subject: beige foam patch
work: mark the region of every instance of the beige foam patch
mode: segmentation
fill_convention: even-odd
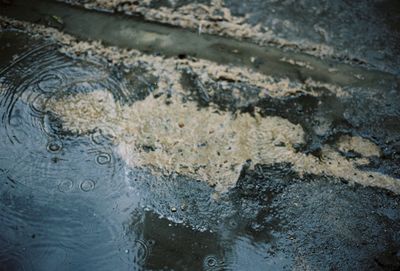
[[[396,192],[400,191],[399,180],[374,172],[359,171],[355,166],[369,162],[364,157],[356,160],[348,160],[328,146],[324,147],[321,160],[311,155],[296,152],[292,145],[296,143],[304,143],[304,132],[301,126],[292,124],[288,120],[278,117],[260,117],[257,113],[254,117],[247,114],[234,114],[218,111],[210,106],[200,110],[194,102],[182,102],[179,94],[172,97],[171,104],[167,105],[163,97],[157,99],[150,95],[145,100],[136,102],[130,106],[122,105],[115,101],[110,93],[103,89],[89,94],[81,94],[47,102],[46,108],[61,117],[64,123],[64,129],[80,133],[88,133],[99,129],[112,135],[118,153],[130,166],[151,168],[155,172],[166,174],[174,172],[207,182],[211,185],[215,185],[217,190],[224,191],[235,185],[244,164],[251,158],[252,164],[292,163],[294,169],[301,174],[307,173],[320,174],[342,178],[365,185],[384,187]]]
[[[374,156],[378,156],[378,158],[381,154],[381,151],[379,147],[375,144],[369,140],[356,136],[358,137],[350,137],[352,136],[345,135],[340,138],[337,143],[339,149],[344,152],[354,151],[366,157]]]

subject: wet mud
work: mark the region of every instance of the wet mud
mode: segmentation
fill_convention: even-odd
[[[78,41],[57,31],[2,18],[0,35],[0,111],[1,115],[0,142],[0,270],[215,270],[396,270],[400,268],[399,150],[400,134],[399,82],[391,77],[371,85],[342,85],[310,79],[303,80],[257,73],[248,68],[234,66],[188,57],[167,57],[143,54],[137,51],[105,46],[95,42]],[[236,151],[232,154],[221,151],[230,147]],[[196,173],[195,165],[205,163]],[[184,168],[175,166],[186,162]],[[216,168],[225,163],[227,167]]]

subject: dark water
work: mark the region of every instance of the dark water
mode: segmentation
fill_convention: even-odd
[[[400,231],[399,198],[381,190],[348,185],[318,176],[299,176],[286,164],[256,167],[255,171],[244,171],[235,189],[215,201],[213,189],[203,183],[180,176],[157,177],[142,169],[128,168],[114,152],[112,142],[99,131],[86,135],[78,136],[61,132],[59,123],[50,112],[43,111],[37,100],[77,93],[87,93],[99,88],[107,88],[122,101],[135,102],[143,86],[134,84],[116,68],[109,68],[101,62],[87,62],[69,58],[59,53],[55,44],[33,39],[22,33],[5,31],[0,34],[1,45],[0,58],[1,62],[0,81],[4,89],[1,93],[0,166],[0,270],[282,270],[289,269],[326,270],[371,269],[394,270],[399,267]],[[153,79],[139,70],[133,75],[146,79],[150,87]],[[131,89],[130,97],[124,96],[119,90],[124,87]]]

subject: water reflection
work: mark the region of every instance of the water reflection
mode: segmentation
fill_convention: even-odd
[[[272,250],[271,244],[263,242],[259,242],[255,241],[251,234],[242,234],[236,231],[231,232],[231,236],[221,236],[220,233],[207,231],[202,232],[194,231],[189,227],[179,224],[173,223],[166,218],[160,219],[159,216],[151,212],[146,212],[142,221],[133,223],[131,230],[136,231],[140,229],[147,244],[151,241],[152,245],[148,248],[149,254],[145,266],[148,270],[168,270],[172,269],[177,270],[264,270],[269,267],[272,270],[282,269],[289,266],[290,261],[284,253],[278,253],[273,256],[268,254],[268,250]]]
[[[319,176],[299,176],[290,170],[290,165],[257,166],[253,171],[243,171],[236,188],[225,194],[216,195],[214,189],[204,183],[177,175],[155,176],[145,169],[130,168],[115,154],[111,137],[98,129],[87,135],[64,134],[60,122],[49,112],[42,110],[40,100],[106,88],[122,101],[131,103],[142,98],[125,91],[131,88],[135,78],[154,78],[131,76],[126,80],[117,69],[109,69],[102,65],[70,59],[57,52],[57,45],[35,43],[23,33],[2,33],[2,44],[13,43],[14,47],[1,47],[0,56],[18,54],[15,61],[0,57],[3,65],[0,75],[1,90],[0,165],[0,270],[245,270],[292,269],[294,265],[300,268],[319,269],[324,266],[348,267],[354,257],[366,267],[373,267],[375,254],[398,248],[400,215],[397,210],[399,199],[371,189],[351,188]],[[326,257],[322,261],[312,253],[306,253],[304,247],[309,251],[321,251]],[[366,250],[350,245],[352,241],[365,241]],[[23,44],[31,43],[33,49],[26,51]],[[383,246],[374,247],[378,240]],[[360,228],[366,220],[368,226]],[[331,250],[334,244],[339,250]],[[139,84],[140,89],[148,84]],[[312,236],[314,242],[307,243]],[[364,236],[358,236],[360,230]]]
[[[245,234],[240,233],[249,218],[257,216],[258,203],[241,201],[239,195],[225,195],[218,199],[214,198],[214,190],[204,183],[178,176],[154,176],[144,169],[128,169],[114,153],[112,140],[100,130],[80,137],[61,133],[60,124],[49,112],[43,111],[39,101],[73,93],[86,92],[105,86],[115,90],[127,88],[116,84],[122,79],[114,77],[119,73],[94,64],[77,62],[57,53],[55,45],[35,45],[28,53],[24,53],[2,70],[1,84],[6,87],[2,91],[1,168],[1,210],[3,217],[1,226],[1,264],[8,270],[51,270],[55,268],[63,270],[109,270],[116,267],[120,270],[162,269],[187,270],[227,270],[229,266],[227,256],[239,259],[236,254],[237,240],[248,240]],[[26,42],[26,35],[6,33],[4,38],[16,44]],[[265,253],[261,246],[254,256],[263,266]],[[17,54],[21,52],[7,52]],[[120,92],[113,93],[118,96]]]
[[[88,137],[72,137],[59,133],[58,123],[49,113],[42,110],[39,101],[66,93],[88,91],[92,88],[91,81],[101,82],[106,74],[99,66],[90,65],[84,66],[57,53],[55,45],[32,44],[33,49],[18,51],[22,43],[26,43],[27,36],[14,33],[5,33],[2,39],[16,45],[15,47],[3,49],[3,53],[16,54],[16,59],[1,70],[1,81],[2,87],[0,111],[2,118],[0,149],[1,187],[0,185],[1,201],[0,205],[2,217],[0,225],[1,238],[0,253],[0,262],[1,270],[109,270],[113,265],[127,271],[136,262],[124,263],[125,253],[119,248],[130,246],[130,241],[126,240],[122,223],[138,203],[136,195],[131,195],[124,177],[123,165],[115,159],[109,145],[105,144],[100,146]]]

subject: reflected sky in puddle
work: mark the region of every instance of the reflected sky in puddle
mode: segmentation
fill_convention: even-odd
[[[32,45],[33,50],[18,52],[18,46],[26,41],[26,36],[9,34],[5,38],[17,45],[12,48],[1,48],[9,54],[20,54],[14,63],[2,69],[1,82],[3,87],[1,112],[2,118],[0,153],[1,183],[0,264],[4,270],[107,270],[115,269],[124,270],[164,269],[187,270],[220,270],[241,268],[242,259],[237,255],[251,255],[261,266],[270,261],[265,258],[266,245],[253,243],[251,236],[237,232],[238,223],[234,218],[241,208],[233,205],[229,198],[220,202],[212,198],[213,190],[204,183],[185,179],[179,176],[157,177],[141,169],[130,169],[114,154],[111,141],[99,132],[91,135],[78,137],[60,133],[57,121],[47,112],[43,112],[35,103],[36,99],[69,93],[89,91],[94,88],[115,83],[112,73],[96,65],[84,64],[68,59],[56,52],[54,45]],[[234,264],[229,258],[235,259]]]
[[[318,179],[301,184],[295,180],[300,178],[286,165],[259,167],[253,172],[243,175],[233,190],[216,198],[214,189],[204,183],[178,176],[155,176],[145,169],[128,168],[114,152],[112,141],[99,131],[89,135],[78,136],[61,132],[60,125],[49,112],[44,112],[35,102],[39,98],[90,91],[100,87],[111,87],[115,96],[132,103],[137,97],[124,97],[115,72],[98,64],[69,59],[57,52],[55,45],[31,44],[31,50],[27,51],[22,44],[33,41],[21,34],[2,33],[1,39],[12,46],[1,46],[0,53],[1,64],[10,63],[9,55],[19,54],[12,64],[1,69],[0,79],[1,85],[0,170],[0,270],[226,270],[275,270],[290,269],[294,266],[316,268],[323,266],[349,266],[345,260],[354,257],[364,266],[370,267],[376,255],[398,247],[400,214],[394,210],[398,204],[398,199],[367,189],[356,188],[346,189],[343,184],[329,184],[325,178],[320,186]],[[326,259],[321,262],[311,254],[304,253],[301,247],[312,236],[316,239],[315,244],[307,245],[312,250],[322,250],[336,243],[341,250],[336,251],[326,250]],[[365,217],[371,210],[381,215],[370,215],[364,237],[353,239]],[[349,240],[364,241],[369,248],[353,254],[359,247],[344,244]],[[320,215],[326,211],[334,217],[336,208],[346,213],[333,222],[332,217]],[[344,241],[332,241],[343,228],[347,230]],[[377,240],[381,240],[383,245],[370,252]],[[380,204],[370,206],[371,198]],[[350,203],[356,206],[349,210]],[[332,201],[329,196],[338,198]]]

